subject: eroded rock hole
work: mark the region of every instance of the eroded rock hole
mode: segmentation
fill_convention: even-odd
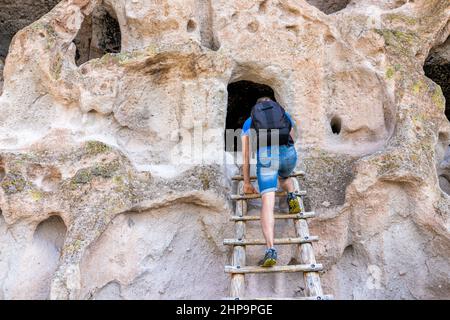
[[[448,134],[441,132],[439,136],[438,142],[436,146],[436,170],[438,177],[438,182],[441,190],[450,195],[450,148],[449,143],[450,145],[450,139]]]
[[[67,229],[64,222],[60,216],[56,215],[53,215],[48,218],[40,223],[37,227],[34,236],[34,240],[38,239],[46,241],[53,245],[53,249],[55,249],[59,254],[64,242]]]
[[[90,16],[86,17],[74,41],[77,49],[75,59],[77,65],[79,66],[92,59],[99,58],[108,53],[120,53],[121,49],[121,35],[120,26],[117,20],[113,9],[105,6],[98,6]]]
[[[190,19],[187,24],[187,31],[190,32],[194,32],[196,30],[197,26],[196,22],[194,20]]]
[[[1,159],[0,160],[0,183],[2,182],[6,174],[4,165]]]
[[[308,3],[314,6],[326,14],[331,14],[339,11],[347,7],[351,0],[307,0]]]
[[[330,121],[330,125],[332,133],[338,135],[339,135],[341,131],[342,121],[340,117],[336,116],[334,116]]]
[[[234,151],[240,151],[238,147],[240,146],[240,136],[231,134],[232,131],[227,131],[227,129],[234,129],[232,130],[242,129],[243,124],[250,115],[251,109],[256,103],[257,99],[264,97],[269,97],[274,100],[276,99],[272,88],[266,85],[248,81],[238,81],[228,85],[228,102],[226,122],[225,143],[225,151],[231,152]]]
[[[21,277],[30,289],[30,295],[32,293],[34,299],[46,299],[49,297],[51,280],[58,265],[66,235],[67,229],[61,217],[54,215],[38,224],[33,237],[32,244],[26,250],[24,254],[27,262],[26,267],[21,272]],[[27,291],[21,294],[21,298],[28,299],[29,297]]]

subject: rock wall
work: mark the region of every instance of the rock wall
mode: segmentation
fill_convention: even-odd
[[[449,163],[450,125],[445,113],[447,39],[450,33],[450,5],[448,0],[385,1],[221,0],[167,0],[163,1],[125,0],[64,0],[34,23],[30,13],[25,27],[13,37],[2,35],[1,51],[11,42],[3,73],[4,83],[0,106],[0,299],[40,298],[63,299],[220,298],[228,294],[229,278],[222,270],[231,253],[221,242],[234,234],[228,219],[233,207],[227,197],[234,189],[229,177],[238,170],[229,153],[224,153],[227,114],[236,113],[228,107],[228,85],[243,80],[270,87],[276,98],[297,121],[299,136],[295,144],[301,158],[298,168],[308,171],[302,185],[308,192],[307,206],[318,213],[310,229],[322,239],[314,246],[325,269],[322,280],[325,291],[341,299],[450,299],[450,232]],[[302,296],[304,288],[300,275],[270,275],[247,278],[247,290],[251,295]],[[297,256],[292,247],[280,248],[280,263],[287,263]],[[14,3],[0,1],[2,8],[20,6],[15,12],[30,12],[28,2]],[[261,254],[261,247],[249,250],[248,264],[256,263]],[[289,235],[291,224],[277,224],[277,236]],[[262,237],[258,225],[249,226],[249,235]]]

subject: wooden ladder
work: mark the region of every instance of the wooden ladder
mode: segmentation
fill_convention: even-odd
[[[318,237],[310,235],[308,226],[307,219],[315,216],[315,212],[305,212],[303,198],[307,192],[299,190],[299,185],[297,177],[305,175],[303,171],[292,174],[296,192],[301,208],[301,213],[297,214],[275,214],[275,219],[292,219],[294,222],[296,238],[281,238],[273,240],[276,245],[281,245],[294,244],[298,245],[297,256],[299,256],[301,264],[268,267],[252,266],[246,266],[246,246],[251,245],[265,245],[265,239],[248,239],[245,237],[246,223],[260,220],[260,216],[255,216],[247,215],[248,204],[248,200],[260,198],[261,194],[253,194],[247,195],[243,194],[243,177],[240,175],[231,178],[239,184],[237,189],[239,194],[230,196],[232,200],[236,201],[235,212],[231,219],[235,224],[235,239],[224,239],[224,245],[233,245],[232,265],[225,266],[225,272],[231,274],[230,299],[238,300],[240,299],[276,299],[272,298],[251,298],[245,297],[245,274],[250,273],[272,273],[303,272],[304,280],[306,288],[306,296],[295,298],[276,298],[277,299],[296,300],[328,300],[334,298],[330,295],[324,295],[322,289],[320,280],[319,271],[323,270],[323,266],[317,263],[315,257],[311,242],[318,241]],[[275,196],[286,196],[286,192],[277,192]],[[252,175],[251,180],[257,179]]]

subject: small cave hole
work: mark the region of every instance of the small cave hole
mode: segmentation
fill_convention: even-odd
[[[351,256],[351,258],[354,254],[354,250],[353,245],[352,246],[351,244],[346,246],[343,252],[343,256]]]
[[[75,43],[76,49],[75,59],[77,66],[79,66],[88,61],[94,59],[99,58],[109,53],[121,53],[121,33],[120,26],[115,15],[114,10],[102,5],[94,9],[93,13],[89,16],[85,18],[77,35],[73,42]]]
[[[309,4],[317,8],[326,14],[332,14],[342,10],[346,8],[351,1],[352,0],[306,0]]]
[[[258,12],[261,14],[263,14],[267,12],[268,5],[268,1],[270,0],[262,0],[264,1],[260,2]]]
[[[190,19],[187,24],[187,32],[191,33],[195,31],[197,28],[197,23],[194,21],[196,20]]]
[[[444,43],[434,48],[432,48],[426,60],[425,59],[424,69],[425,75],[432,80],[441,87],[445,100],[445,114],[447,118],[450,122],[450,83],[449,79],[450,75],[450,36]],[[440,97],[436,97],[437,102]]]
[[[258,31],[259,27],[259,23],[255,20],[255,21],[250,22],[247,27],[248,31],[251,33],[256,33]]]
[[[262,97],[268,97],[275,101],[275,97],[274,90],[269,86],[249,81],[242,80],[237,82],[231,83],[228,86],[228,101],[226,121],[225,144],[225,151],[230,152],[234,152],[241,151],[240,144],[240,136],[236,134],[235,130],[242,129],[244,122],[250,117],[251,109],[255,105],[257,100]]]
[[[39,223],[34,234],[34,239],[39,239],[44,240],[53,244],[56,250],[60,251],[63,245],[65,238],[67,229],[65,224],[62,218],[58,215],[51,215],[50,217],[43,221]]]
[[[336,116],[334,116],[330,121],[330,125],[332,133],[336,135],[339,135],[341,131],[342,121],[340,117]]]

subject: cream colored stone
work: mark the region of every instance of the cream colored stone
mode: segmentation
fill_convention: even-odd
[[[0,100],[0,299],[116,299],[221,298],[228,293],[229,279],[222,269],[229,259],[230,250],[222,245],[222,240],[233,236],[232,224],[227,220],[233,208],[226,196],[232,192],[230,177],[236,172],[236,165],[223,162],[231,156],[224,154],[223,132],[227,113],[227,84],[243,79],[271,86],[277,99],[297,121],[300,135],[296,144],[301,160],[298,167],[308,171],[302,185],[308,192],[308,208],[319,213],[311,223],[311,233],[322,239],[315,247],[318,261],[325,265],[324,291],[340,299],[450,299],[450,212],[448,154],[450,126],[444,114],[445,102],[440,89],[423,74],[423,65],[431,49],[434,56],[444,59],[448,52],[445,42],[449,35],[450,8],[447,0],[385,1],[335,1],[331,2],[294,0],[238,1],[169,0],[161,1],[128,0],[84,1],[64,0],[44,17],[18,32],[12,41],[4,70],[4,85]],[[101,5],[119,23],[121,34],[121,52],[105,54],[77,65],[75,39],[86,18]],[[299,274],[248,276],[249,295],[302,296],[304,287]],[[261,248],[248,248],[248,262],[255,265],[261,254]],[[292,225],[278,224],[276,234],[287,238],[293,231]],[[280,263],[288,263],[296,252],[280,247]],[[262,237],[258,223],[248,227],[249,237]],[[340,122],[339,134],[332,133],[332,121]],[[32,265],[35,275],[25,271]],[[256,201],[251,210],[259,210]]]

